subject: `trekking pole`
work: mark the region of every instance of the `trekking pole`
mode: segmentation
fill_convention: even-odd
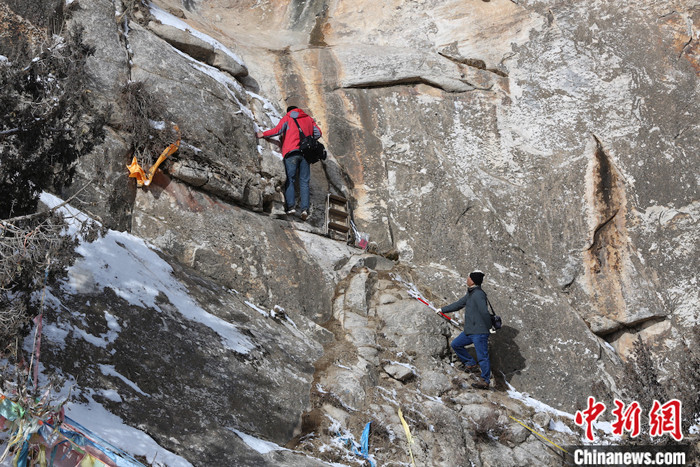
[[[458,328],[462,327],[452,318],[441,312],[438,312],[438,314],[447,320],[454,326]],[[437,311],[437,309],[436,309],[426,301],[420,297],[416,296],[413,297],[415,298],[427,306],[435,311]]]

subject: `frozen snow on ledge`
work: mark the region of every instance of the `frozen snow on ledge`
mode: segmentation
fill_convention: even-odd
[[[510,398],[519,400],[528,406],[533,408],[538,412],[550,413],[555,415],[573,420],[574,419],[574,415],[554,408],[540,401],[533,398],[525,393],[518,392],[511,384],[506,381],[508,389],[507,393]]]
[[[509,397],[522,402],[536,411],[548,413],[567,419],[574,420],[575,416],[569,413],[554,408],[540,401],[533,398],[525,393],[518,392],[511,384],[506,381],[508,389],[507,393]],[[595,430],[603,432],[605,438],[596,438],[596,443],[603,444],[613,441],[618,441],[621,437],[613,434],[612,423],[605,421],[595,421],[592,426]],[[568,433],[572,431],[561,422],[552,421],[549,428],[564,433]],[[582,438],[582,444],[591,443],[584,438]]]
[[[186,22],[161,9],[152,3],[149,6],[151,12],[155,18],[163,24],[174,27],[183,31],[187,32],[193,36],[206,42],[213,46],[214,48],[222,51],[232,58],[243,67],[245,67],[245,63],[239,56],[215,39],[193,28]]]

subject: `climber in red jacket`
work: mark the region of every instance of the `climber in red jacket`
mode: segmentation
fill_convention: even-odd
[[[256,138],[267,138],[281,135],[282,151],[287,178],[285,184],[285,212],[289,215],[295,214],[295,182],[298,174],[300,187],[300,198],[301,220],[307,220],[310,206],[309,194],[310,166],[300,152],[300,135],[295,120],[305,135],[312,135],[316,138],[320,138],[322,133],[315,121],[302,110],[294,106],[289,106],[286,114],[274,128],[263,132],[256,132]]]

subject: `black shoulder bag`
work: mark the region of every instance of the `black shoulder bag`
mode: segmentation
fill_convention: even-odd
[[[324,145],[311,135],[307,136],[304,134],[296,118],[293,119],[297,126],[299,133],[300,147],[300,151],[308,163],[312,164],[321,160],[325,160],[327,156]]]

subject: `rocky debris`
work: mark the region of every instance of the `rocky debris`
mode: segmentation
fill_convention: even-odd
[[[402,382],[406,382],[415,376],[415,372],[410,366],[393,363],[384,366],[383,369],[387,374],[398,381]]]

